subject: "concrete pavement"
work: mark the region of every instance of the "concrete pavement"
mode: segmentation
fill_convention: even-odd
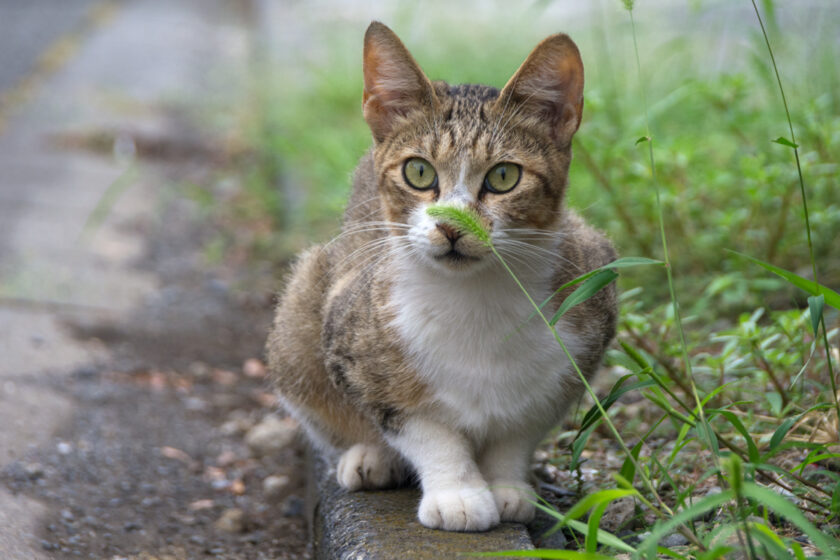
[[[3,108],[0,138],[0,428],[0,467],[38,447],[55,445],[54,432],[68,422],[75,404],[59,388],[69,372],[108,360],[109,350],[101,341],[77,341],[65,326],[67,321],[119,320],[161,289],[156,273],[136,266],[144,248],[144,232],[155,225],[158,202],[168,183],[155,168],[129,159],[63,147],[53,141],[58,134],[85,134],[94,130],[122,131],[129,149],[133,132],[164,137],[172,133],[166,105],[204,96],[206,88],[220,86],[218,71],[237,67],[247,55],[247,38],[237,21],[236,7],[224,2],[134,0],[111,5],[110,17],[96,18],[92,12],[103,5],[102,1],[5,3],[0,8],[0,94],[16,93]],[[0,558],[50,558],[35,537],[47,507],[35,500],[10,493],[0,485]],[[47,69],[39,62],[50,48],[66,49],[66,53],[54,52],[57,62]],[[105,200],[113,204],[103,209],[101,223],[90,222]]]

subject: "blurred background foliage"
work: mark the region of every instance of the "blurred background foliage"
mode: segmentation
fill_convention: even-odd
[[[620,2],[603,0],[573,7],[563,2],[539,1],[515,7],[499,2],[465,3],[454,7],[442,2],[389,4],[381,8],[340,10],[316,16],[318,5],[296,14],[297,38],[287,56],[259,61],[238,115],[239,131],[250,156],[236,173],[241,188],[233,212],[249,225],[262,224],[248,239],[248,251],[258,260],[283,264],[301,246],[336,235],[356,162],[371,145],[370,134],[361,116],[361,43],[365,27],[372,17],[384,20],[398,33],[430,78],[457,83],[482,83],[501,87],[540,39],[555,31],[567,31],[581,48],[587,74],[583,123],[575,139],[567,202],[612,237],[622,255],[662,257],[646,145],[635,142],[645,134],[643,100],[634,55],[629,19]],[[732,248],[807,276],[809,265],[793,151],[770,141],[787,133],[782,103],[758,25],[749,2],[698,1],[678,2],[637,2],[634,13],[669,243],[671,247],[681,301],[693,311],[737,312],[766,303],[775,308],[803,304],[802,298],[766,273],[723,251]],[[762,3],[786,89],[802,157],[817,259],[826,286],[840,284],[840,198],[837,194],[840,148],[840,36],[837,31],[838,6],[830,2]],[[663,284],[654,280],[655,271],[642,268],[625,276],[625,287],[645,285],[641,298],[650,302],[667,300]]]

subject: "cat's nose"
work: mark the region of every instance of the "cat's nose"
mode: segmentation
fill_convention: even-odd
[[[455,242],[462,236],[462,233],[453,227],[447,224],[438,223],[436,226],[450,242],[454,246]]]

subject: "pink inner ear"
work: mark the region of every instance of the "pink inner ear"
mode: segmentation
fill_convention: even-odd
[[[430,102],[434,103],[434,95],[430,83],[397,37],[388,30],[389,35],[370,38],[366,40],[363,65],[364,81],[363,109],[365,118],[377,140],[383,139],[393,127],[395,119],[403,116],[415,109],[421,109]]]
[[[580,124],[583,98],[583,68],[581,59],[576,47],[570,38],[561,34],[549,37],[537,46],[503,90],[502,96],[519,105],[523,111],[530,111],[551,126],[553,136],[558,144],[567,144]]]

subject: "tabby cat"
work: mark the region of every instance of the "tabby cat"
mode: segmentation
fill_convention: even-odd
[[[281,298],[267,348],[270,369],[285,407],[299,420],[316,446],[337,460],[337,482],[349,491],[394,486],[415,475],[423,490],[418,519],[427,527],[458,531],[484,531],[503,521],[527,522],[535,515],[528,469],[535,446],[581,395],[582,385],[568,359],[502,264],[475,235],[429,217],[425,209],[440,202],[475,210],[494,245],[535,300],[540,302],[569,280],[616,259],[611,243],[563,205],[573,136],[580,124],[583,100],[583,67],[577,46],[561,33],[542,40],[502,90],[480,85],[453,85],[428,79],[396,35],[387,26],[374,21],[365,34],[363,113],[373,135],[373,147],[358,166],[341,236],[300,255]],[[564,315],[556,328],[585,376],[593,375],[614,332],[616,317],[615,289],[611,286]],[[554,298],[545,311],[552,314],[569,290]]]

